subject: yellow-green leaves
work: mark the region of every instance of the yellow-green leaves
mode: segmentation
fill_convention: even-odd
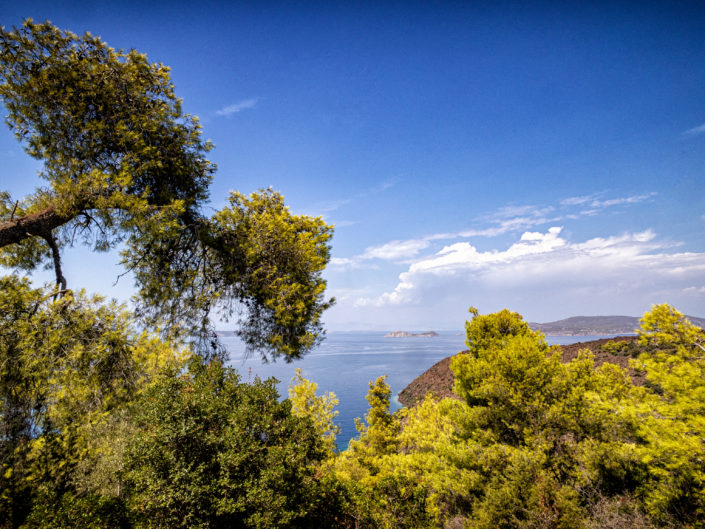
[[[705,517],[705,352],[702,348],[705,341],[705,331],[693,325],[677,310],[665,304],[653,306],[641,319],[640,342],[647,348],[634,363],[635,367],[646,372],[647,386],[654,389],[642,393],[634,403],[635,413],[639,416],[638,431],[646,443],[637,449],[641,461],[650,469],[650,478],[644,487],[645,502],[656,518],[677,512],[686,521],[702,521]]]
[[[338,413],[334,408],[338,403],[337,397],[331,392],[318,396],[316,392],[318,388],[317,384],[303,377],[301,369],[297,368],[296,373],[290,382],[288,392],[292,407],[292,413],[299,417],[307,417],[312,421],[318,434],[324,441],[329,453],[335,452],[335,438],[341,428],[333,422]]]
[[[520,314],[505,309],[496,313],[484,315],[480,315],[478,309],[470,306],[469,312],[474,316],[465,324],[466,330],[466,343],[471,355],[477,355],[481,350],[500,345],[508,338],[519,335],[532,337],[540,343],[544,337],[540,332],[531,330]]]
[[[533,333],[518,315],[508,311],[482,316],[475,309],[467,328],[470,353],[456,356],[451,363],[460,400],[428,398],[416,407],[389,415],[384,404],[389,396],[383,383],[370,384],[368,426],[361,425],[361,437],[335,459],[332,466],[338,478],[349,487],[353,499],[351,511],[360,527],[580,528],[615,527],[702,527],[705,516],[705,391],[705,379],[699,347],[703,332],[687,323],[680,313],[667,306],[658,306],[644,316],[638,368],[647,372],[647,387],[633,386],[626,371],[608,363],[596,368],[592,354],[585,350],[569,363],[562,363],[538,333]],[[395,501],[405,503],[405,508],[390,508]],[[613,342],[608,348],[621,351],[623,346]]]
[[[212,263],[219,276],[219,292],[246,309],[241,317],[239,335],[254,349],[290,360],[299,357],[319,342],[322,336],[321,313],[333,302],[324,298],[325,282],[320,275],[330,257],[329,241],[332,235],[332,226],[327,225],[319,218],[292,215],[284,204],[282,196],[271,189],[245,196],[235,192],[231,193],[228,206],[214,215],[211,246]]]
[[[48,181],[51,206],[66,218],[76,217],[75,225],[87,228],[103,243],[105,237],[120,237],[120,231],[129,227],[123,223],[135,215],[144,219],[144,210],[171,206],[174,200],[184,200],[191,209],[206,197],[214,167],[204,156],[211,146],[200,139],[200,128],[195,117],[183,116],[166,68],[160,64],[150,64],[145,56],[134,51],[126,52],[110,48],[98,38],[87,34],[80,36],[60,30],[48,23],[36,24],[29,20],[20,28],[0,31],[0,95],[9,111],[7,121],[20,141],[25,142],[28,153],[44,162],[43,177]],[[81,218],[81,213],[89,211],[91,216]]]
[[[108,471],[102,463],[107,454],[99,448],[120,430],[112,427],[122,424],[115,419],[125,412],[138,395],[165,371],[178,369],[183,365],[184,355],[145,332],[135,332],[133,320],[122,306],[104,303],[100,298],[70,293],[55,301],[51,291],[31,288],[29,282],[12,276],[0,278],[0,466],[2,474],[8,476],[0,484],[0,517],[14,516],[22,506],[28,506],[26,495],[28,490],[35,494],[67,487],[71,483],[83,483],[85,488],[103,490],[106,482],[115,482],[116,466]],[[92,475],[97,471],[104,475],[99,479]]]
[[[0,194],[0,264],[30,270],[43,263],[54,264],[58,284],[65,284],[60,268],[61,248],[81,241],[102,252],[123,243],[123,265],[134,274],[139,290],[134,303],[143,325],[161,328],[165,337],[191,339],[196,350],[205,356],[222,354],[211,318],[214,313],[222,316],[241,315],[240,337],[265,358],[298,358],[317,344],[322,336],[321,313],[333,302],[324,298],[325,282],[320,275],[328,260],[332,229],[319,218],[291,215],[280,195],[269,190],[247,196],[232,192],[226,207],[210,219],[202,211],[215,167],[205,156],[212,146],[202,139],[198,118],[183,114],[165,65],[150,63],[142,53],[113,49],[91,34],[80,36],[28,20],[22,28],[0,29],[0,95],[9,112],[7,121],[29,153],[42,161],[46,188],[18,202],[6,193]]]

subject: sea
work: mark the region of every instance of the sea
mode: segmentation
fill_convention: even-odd
[[[465,333],[458,331],[439,332],[437,337],[419,337],[389,338],[382,332],[351,331],[347,332],[328,332],[323,343],[303,358],[290,363],[280,360],[276,362],[263,363],[261,357],[256,354],[248,356],[242,343],[237,337],[227,336],[220,338],[229,352],[229,364],[239,372],[242,381],[252,381],[256,376],[263,380],[274,376],[281,399],[288,397],[288,387],[297,367],[302,369],[304,377],[318,384],[318,394],[333,392],[338,399],[336,422],[341,429],[336,441],[339,449],[344,450],[351,439],[358,435],[354,422],[355,418],[364,418],[368,408],[366,397],[370,382],[385,374],[393,395],[391,410],[395,411],[401,407],[397,396],[408,384],[434,364],[465,349]],[[547,336],[547,343],[563,345],[615,336]]]

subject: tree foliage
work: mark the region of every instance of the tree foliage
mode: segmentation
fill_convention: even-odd
[[[135,398],[165,369],[182,366],[184,356],[146,332],[136,332],[129,313],[114,304],[103,304],[100,298],[70,294],[56,301],[43,289],[32,289],[28,281],[12,276],[0,279],[0,516],[10,521],[13,527],[18,525],[40,498],[50,499],[68,490],[81,489],[88,493],[106,493],[107,489],[113,489],[109,495],[116,495],[118,464],[106,469],[101,463],[108,454],[103,450],[115,442],[99,444],[100,432],[107,429],[114,434],[113,422],[130,408]]]
[[[313,423],[317,433],[324,441],[329,453],[332,454],[336,448],[335,439],[340,430],[340,426],[336,425],[334,421],[339,412],[334,409],[339,402],[335,394],[329,392],[320,396],[316,394],[318,387],[316,383],[304,378],[302,370],[298,367],[290,383],[288,393],[294,415],[310,419]]]
[[[371,384],[369,417],[385,417],[386,443],[371,443],[372,423],[336,460],[332,468],[351,492],[352,504],[348,511],[359,527],[572,528],[609,528],[613,529],[671,527],[693,528],[705,526],[703,461],[705,457],[703,354],[703,332],[670,307],[663,305],[653,307],[642,319],[640,354],[634,366],[646,372],[647,386],[633,386],[626,371],[608,363],[596,368],[591,353],[585,349],[572,362],[561,363],[556,350],[548,346],[540,333],[533,333],[518,314],[506,311],[480,316],[476,309],[467,325],[469,353],[456,355],[452,363],[459,399],[435,400],[431,395],[418,406],[385,416],[384,388]]]
[[[350,441],[348,449],[340,454],[330,467],[335,479],[342,484],[350,500],[346,512],[350,525],[359,528],[414,528],[429,527],[429,517],[426,511],[426,491],[411,479],[409,474],[398,471],[394,463],[398,449],[400,427],[399,418],[392,415],[389,410],[391,390],[384,376],[370,382],[367,398],[370,407],[364,424],[361,420],[355,420],[360,437]]]
[[[337,519],[346,496],[335,480],[320,473],[322,460],[332,453],[332,401],[315,397],[315,390],[301,377],[306,390],[294,402],[314,405],[295,414],[290,401],[280,401],[273,380],[243,384],[234,370],[225,367],[218,361],[205,362],[201,357],[181,352],[152,334],[136,330],[134,320],[123,307],[71,292],[57,300],[50,289],[33,289],[27,280],[12,276],[0,279],[0,527],[76,528],[153,527],[315,527]]]
[[[635,407],[640,419],[638,431],[644,442],[638,452],[640,459],[650,470],[648,478],[642,485],[646,504],[655,517],[665,518],[669,516],[686,523],[705,524],[705,350],[705,331],[693,325],[678,311],[667,305],[654,305],[641,319],[640,343],[648,348],[635,362],[635,367],[646,372],[648,389],[639,392]]]
[[[466,329],[468,352],[452,359],[457,398],[437,400],[430,396],[414,408],[390,412],[391,390],[383,376],[370,383],[366,421],[357,420],[359,436],[343,452],[335,451],[335,395],[316,396],[317,386],[297,372],[287,400],[281,401],[272,380],[246,384],[219,359],[210,316],[216,313],[239,320],[239,335],[265,358],[298,359],[322,338],[321,312],[329,306],[321,273],[329,258],[330,228],[321,219],[292,215],[277,192],[231,193],[224,208],[211,216],[202,214],[214,170],[196,118],[182,113],[165,65],[149,63],[143,54],[112,49],[95,36],[66,33],[47,23],[26,22],[22,28],[0,30],[0,95],[8,110],[7,122],[30,155],[42,161],[44,186],[21,200],[0,191],[0,265],[28,271],[46,263],[54,267],[57,288],[35,288],[19,276],[0,277],[0,527],[53,528],[173,527],[520,528],[705,528],[705,333],[668,305],[656,305],[642,319],[639,346],[610,341],[604,349],[636,356],[631,367],[645,374],[645,386],[633,385],[627,372],[609,363],[596,367],[589,350],[567,363],[516,313],[505,310],[483,316],[473,307]],[[113,303],[68,289],[61,266],[62,250],[80,241],[99,251],[122,246],[122,261],[137,282],[136,315]],[[179,345],[186,336],[195,337],[201,356],[184,353]]]
[[[5,120],[31,156],[42,161],[45,184],[32,195],[19,199],[0,192],[0,264],[30,270],[45,262],[53,265],[60,290],[67,289],[61,265],[62,248],[82,241],[100,252],[122,244],[122,262],[135,278],[138,287],[137,312],[147,325],[159,325],[165,335],[195,337],[204,355],[218,343],[209,318],[215,313],[236,317],[242,339],[266,358],[297,358],[316,345],[322,336],[321,313],[332,303],[324,298],[325,283],[320,274],[327,262],[332,228],[317,218],[291,215],[280,196],[270,190],[248,196],[232,193],[225,208],[208,218],[202,212],[216,166],[205,157],[212,146],[203,140],[197,118],[183,113],[165,65],[150,63],[142,53],[112,49],[92,34],[78,36],[45,23],[39,25],[29,20],[20,28],[0,30],[0,96],[9,112]]]
[[[217,362],[206,364],[195,358],[187,374],[166,378],[149,389],[140,401],[136,418],[137,431],[128,448],[125,474],[130,506],[138,516],[137,527],[171,528],[182,527],[232,527],[275,528],[307,526],[314,511],[318,487],[314,474],[314,464],[325,456],[324,443],[310,419],[294,416],[289,401],[279,402],[273,379],[262,383],[258,378],[251,384],[241,383],[236,373]]]
[[[469,312],[473,317],[465,323],[466,337],[466,345],[471,355],[475,356],[492,347],[499,346],[512,336],[528,336],[534,338],[542,343],[540,332],[531,330],[529,326],[518,313],[512,312],[506,309],[496,313],[484,315],[479,314],[478,308],[470,307]]]

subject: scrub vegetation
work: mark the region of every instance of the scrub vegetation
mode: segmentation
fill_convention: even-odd
[[[321,273],[328,260],[331,229],[321,219],[289,214],[281,196],[269,190],[248,196],[232,193],[225,208],[208,218],[201,213],[213,171],[196,119],[182,114],[165,66],[150,64],[142,54],[112,50],[90,34],[79,37],[29,20],[23,28],[0,31],[0,94],[9,112],[7,120],[29,154],[43,161],[46,185],[27,198],[0,195],[0,264],[15,272],[0,279],[0,527],[5,528],[319,528],[693,528],[705,526],[705,332],[669,305],[655,305],[641,320],[638,355],[629,344],[612,342],[606,348],[632,356],[632,368],[643,374],[644,383],[636,386],[625,369],[607,362],[597,367],[589,350],[568,362],[517,314],[507,310],[483,316],[473,307],[466,329],[468,351],[452,360],[457,399],[428,397],[417,406],[390,413],[391,392],[383,376],[370,384],[368,413],[357,425],[359,434],[343,452],[335,449],[335,395],[317,395],[317,386],[297,372],[286,400],[279,398],[273,380],[246,383],[229,367],[211,326],[213,312],[238,317],[240,338],[267,358],[297,359],[322,339],[321,312],[329,306]],[[61,268],[62,249],[82,242],[99,252],[121,245],[124,264],[138,282],[134,311],[68,287]],[[57,285],[37,287],[19,273],[45,264],[54,269]]]

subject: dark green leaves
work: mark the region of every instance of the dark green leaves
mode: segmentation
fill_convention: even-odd
[[[236,373],[216,362],[204,364],[194,359],[188,374],[167,379],[150,389],[140,403],[137,419],[138,431],[128,452],[125,478],[129,488],[130,504],[142,521],[137,525],[159,528],[198,527],[220,528],[245,527],[264,529],[302,526],[313,509],[318,491],[313,464],[324,457],[326,450],[311,421],[293,415],[289,401],[280,402],[272,380],[261,382],[258,378],[251,384],[241,383]]]
[[[201,213],[215,167],[205,156],[212,146],[203,140],[197,118],[182,113],[166,66],[151,63],[139,52],[115,50],[90,34],[79,36],[58,29],[49,23],[35,24],[29,19],[23,27],[11,30],[0,29],[0,96],[9,111],[7,122],[31,155],[43,161],[47,187],[17,202],[5,192],[0,197],[0,264],[30,270],[47,261],[54,266],[58,284],[62,284],[60,248],[81,241],[100,252],[124,243],[123,264],[134,273],[139,291],[135,306],[145,325],[160,329],[165,336],[192,339],[198,352],[206,356],[220,353],[211,318],[236,318],[240,335],[252,350],[258,350],[265,359],[300,357],[317,344],[322,336],[321,313],[333,302],[322,297],[326,285],[320,274],[329,260],[329,241],[333,230],[319,218],[291,215],[279,194],[270,190],[248,196],[232,192],[226,207],[210,219]]]

